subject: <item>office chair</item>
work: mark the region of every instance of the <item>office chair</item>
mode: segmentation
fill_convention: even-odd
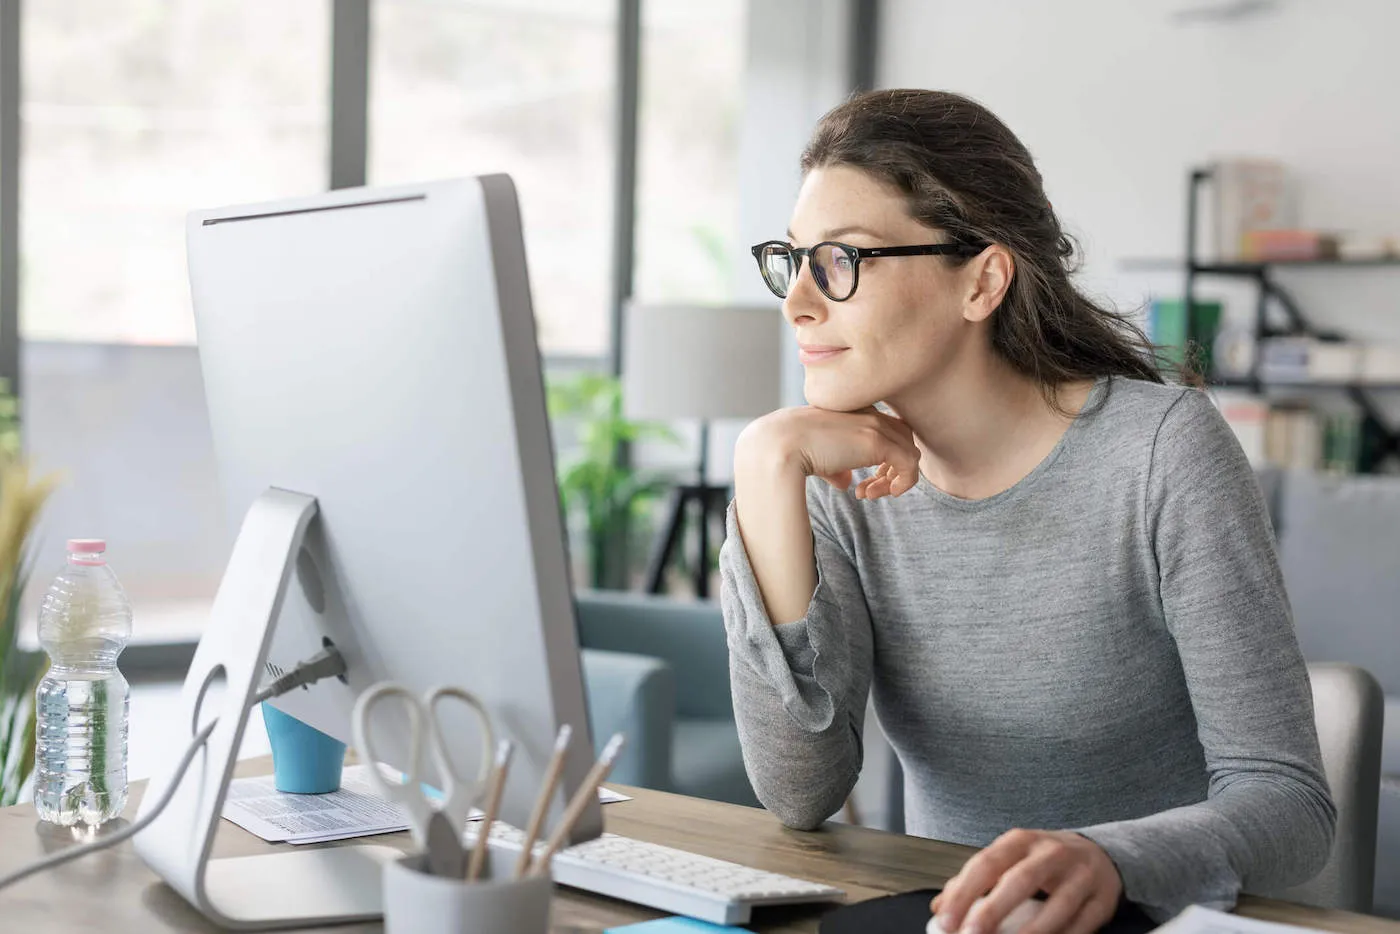
[[[1384,700],[1380,685],[1370,673],[1354,665],[1338,663],[1309,663],[1316,720],[1324,767],[1338,811],[1336,835],[1331,858],[1320,873],[1306,883],[1263,895],[1311,905],[1367,913],[1371,912],[1374,886]]]

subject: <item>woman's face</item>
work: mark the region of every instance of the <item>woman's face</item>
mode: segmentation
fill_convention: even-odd
[[[956,268],[937,255],[863,259],[860,264],[857,290],[846,302],[831,301],[817,288],[806,260],[783,303],[784,316],[794,329],[805,371],[804,391],[809,404],[830,410],[854,411],[884,400],[895,404],[902,393],[935,383],[959,355],[989,349],[981,314],[968,313],[967,300],[976,272],[976,260]],[[842,165],[810,170],[801,186],[788,234],[791,245],[805,248],[830,239],[858,247],[917,245],[947,241],[946,235],[909,217],[902,196],[863,171]]]

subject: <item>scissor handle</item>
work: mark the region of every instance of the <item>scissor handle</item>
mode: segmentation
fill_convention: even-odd
[[[492,718],[484,705],[476,695],[460,687],[442,686],[427,693],[423,698],[433,739],[432,751],[437,769],[445,785],[443,811],[453,820],[454,826],[460,826],[465,820],[472,804],[484,790],[490,776],[496,747]],[[457,773],[455,766],[447,754],[448,744],[442,732],[438,708],[439,701],[449,697],[464,702],[474,711],[481,725],[481,760],[476,779],[470,783]]]
[[[434,812],[420,785],[420,760],[425,720],[432,720],[419,698],[398,684],[384,681],[370,687],[359,696],[352,711],[352,731],[356,748],[367,761],[369,780],[386,799],[403,806],[409,813],[415,838],[426,833],[427,822]],[[388,697],[402,699],[410,720],[408,763],[403,781],[392,781],[381,772],[378,763],[382,760],[376,753],[369,727],[372,709]]]

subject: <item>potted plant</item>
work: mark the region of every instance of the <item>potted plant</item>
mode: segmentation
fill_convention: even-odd
[[[20,601],[33,562],[27,541],[42,509],[58,480],[54,475],[34,478],[20,451],[16,400],[0,381],[0,807],[16,803],[34,768],[36,715],[34,700],[36,687],[47,666],[43,651],[25,651],[18,646]]]
[[[636,527],[656,500],[672,483],[670,478],[655,472],[638,470],[623,460],[626,446],[646,439],[677,443],[677,435],[664,425],[631,421],[623,416],[621,388],[617,378],[597,373],[584,373],[549,384],[548,396],[549,413],[556,422],[571,423],[577,432],[577,453],[559,463],[558,484],[565,518],[582,516],[590,587],[597,589],[628,589]]]

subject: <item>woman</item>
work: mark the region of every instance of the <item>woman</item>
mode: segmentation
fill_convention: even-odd
[[[988,848],[970,860],[932,906],[945,930],[989,934],[1022,901],[1043,892],[1049,899],[1025,934],[1095,931],[1125,898],[1161,921],[1192,902],[1228,908],[1242,888],[1272,890],[1309,879],[1327,862],[1336,816],[1318,754],[1308,677],[1300,656],[1261,494],[1239,445],[1205,394],[1162,383],[1143,334],[1075,290],[1069,276],[1071,251],[1026,148],[991,112],[957,94],[895,89],[861,95],[824,116],[802,158],[803,180],[787,238],[753,248],[801,348],[808,406],[777,411],[750,424],[735,447],[735,498],[721,562],[735,704],[747,767],[761,801],[791,828],[813,828],[841,806],[862,767],[861,727],[869,693],[905,772],[909,832]]]

